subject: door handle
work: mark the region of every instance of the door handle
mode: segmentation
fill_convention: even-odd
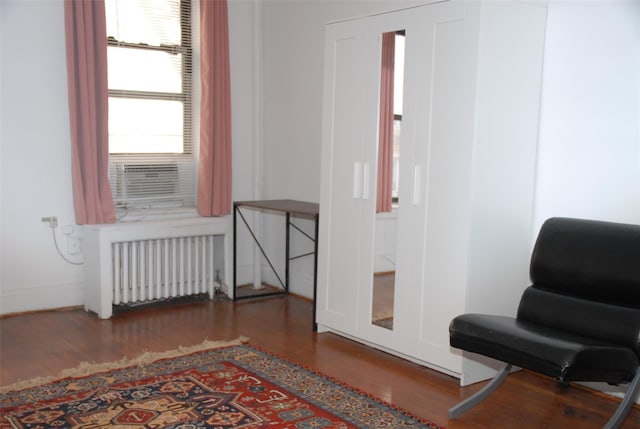
[[[420,201],[421,187],[421,167],[417,165],[415,166],[414,167],[414,172],[413,195],[413,205],[415,206],[419,205]]]
[[[364,163],[363,168],[363,184],[362,199],[364,200],[368,200],[370,191],[369,174],[370,169],[369,167],[369,163]]]
[[[353,168],[353,199],[360,199],[362,195],[362,181],[363,175],[362,170],[363,170],[361,162],[355,162]]]

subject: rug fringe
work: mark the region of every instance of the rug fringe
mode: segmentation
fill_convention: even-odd
[[[116,361],[100,363],[81,362],[77,367],[63,370],[57,376],[37,377],[27,380],[17,382],[6,386],[0,386],[0,394],[4,394],[10,391],[20,390],[37,386],[61,379],[72,377],[78,378],[95,373],[133,366],[138,366],[150,363],[159,360],[193,353],[206,350],[219,348],[243,344],[249,341],[248,337],[241,336],[233,340],[216,340],[218,341],[205,340],[200,344],[189,346],[180,346],[175,349],[162,352],[153,352],[147,351],[134,358],[123,357],[122,359]]]

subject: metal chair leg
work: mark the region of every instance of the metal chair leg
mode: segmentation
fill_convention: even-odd
[[[640,368],[638,368],[633,379],[627,387],[627,391],[622,401],[610,419],[604,427],[604,429],[617,429],[623,422],[640,393]]]
[[[462,414],[472,408],[491,394],[504,380],[511,370],[512,365],[508,364],[500,371],[495,375],[493,379],[489,382],[480,390],[473,395],[450,408],[448,412],[450,419],[454,419]]]

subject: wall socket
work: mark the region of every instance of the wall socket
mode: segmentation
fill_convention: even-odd
[[[78,235],[66,235],[67,252],[69,255],[73,255],[78,254],[82,252],[82,237]]]
[[[50,216],[48,217],[42,217],[41,220],[43,222],[49,223],[49,227],[51,228],[55,228],[59,225],[58,224],[57,216]]]

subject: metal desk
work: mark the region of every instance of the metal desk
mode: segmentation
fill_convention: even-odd
[[[234,202],[233,219],[234,236],[233,245],[234,256],[233,261],[233,274],[234,300],[288,294],[289,290],[289,261],[309,255],[314,255],[313,282],[313,330],[317,329],[316,320],[316,310],[315,306],[317,290],[317,266],[318,244],[319,204],[293,200],[260,200],[256,201],[242,201]],[[270,292],[239,296],[237,294],[237,216],[240,217],[278,280],[282,289],[281,291]],[[286,236],[285,243],[285,279],[281,279],[258,239],[243,215],[241,208],[284,213],[286,218],[285,232]],[[313,252],[290,257],[290,232],[292,227],[314,243],[314,248]],[[315,221],[315,237],[311,236],[290,221],[292,216],[311,218]]]

